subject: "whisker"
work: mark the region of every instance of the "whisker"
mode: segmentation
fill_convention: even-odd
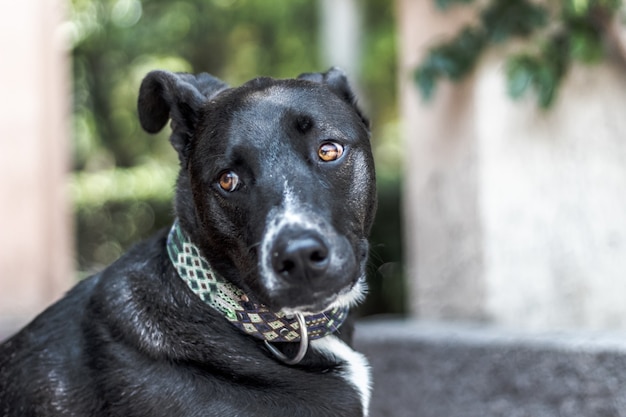
[[[247,247],[248,250],[252,249],[256,247],[259,247],[262,243],[262,241],[258,241],[260,242],[254,243],[252,244]]]

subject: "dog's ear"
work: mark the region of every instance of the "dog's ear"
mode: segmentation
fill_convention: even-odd
[[[172,132],[170,140],[182,160],[186,159],[187,146],[198,121],[198,114],[203,103],[228,87],[225,83],[206,73],[196,75],[185,73],[175,73],[164,71],[152,71],[146,75],[140,86],[138,101],[138,113],[140,122],[143,129],[150,133],[157,133],[162,129],[170,118],[172,119]]]
[[[352,106],[355,110],[367,128],[369,128],[369,121],[358,106],[356,98],[350,86],[347,78],[344,72],[340,69],[336,67],[332,67],[326,73],[305,73],[298,76],[297,78],[319,83],[327,85],[331,90],[343,100]]]

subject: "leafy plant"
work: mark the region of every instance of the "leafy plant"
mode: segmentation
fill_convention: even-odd
[[[506,59],[506,69],[508,93],[513,98],[520,98],[530,89],[536,93],[539,106],[547,109],[554,101],[561,82],[571,64],[576,61],[584,63],[596,63],[603,59],[606,54],[604,42],[615,15],[622,4],[621,0],[556,0],[539,3],[528,0],[491,0],[479,11],[478,25],[464,27],[453,39],[432,47],[413,75],[424,99],[430,99],[434,94],[437,82],[443,77],[457,82],[472,72],[481,56],[488,48],[503,45],[513,40],[522,41],[523,51],[509,54]],[[456,5],[478,3],[473,0],[435,0],[436,5],[443,11]]]

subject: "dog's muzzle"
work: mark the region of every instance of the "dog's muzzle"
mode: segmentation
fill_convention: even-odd
[[[297,313],[312,313],[324,310],[341,294],[351,289],[362,274],[353,249],[346,238],[331,232],[324,234],[317,231],[292,225],[288,225],[275,233],[272,239],[264,242],[260,257],[262,281],[266,289],[268,298],[274,307]]]

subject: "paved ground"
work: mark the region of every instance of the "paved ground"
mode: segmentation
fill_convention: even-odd
[[[481,327],[388,321],[359,324],[356,341],[357,348],[368,356],[373,367],[375,386],[372,400],[371,417],[617,417],[626,416],[626,334],[578,333],[559,333],[536,335],[509,332]]]

